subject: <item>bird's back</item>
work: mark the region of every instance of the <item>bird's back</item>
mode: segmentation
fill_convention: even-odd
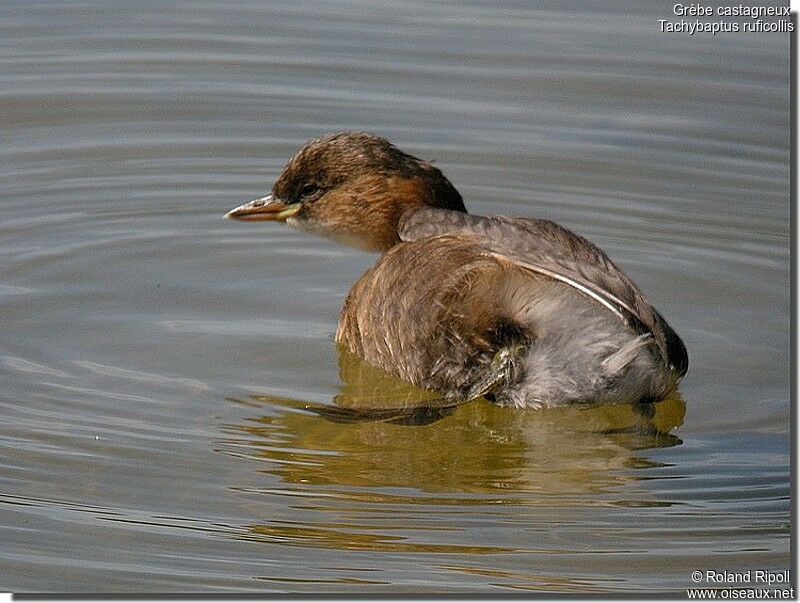
[[[544,406],[580,401],[657,399],[667,394],[686,367],[685,350],[679,339],[631,281],[593,244],[551,222],[518,218],[490,218],[434,209],[421,209],[405,217],[400,224],[401,243],[391,249],[353,285],[342,310],[337,339],[365,360],[417,385],[442,392],[449,398],[460,399],[483,394],[501,403],[519,406]]]

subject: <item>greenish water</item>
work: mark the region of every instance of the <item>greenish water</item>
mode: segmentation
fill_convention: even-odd
[[[781,34],[660,35],[657,20],[669,16],[671,3],[430,3],[84,2],[71,4],[11,1],[0,10],[0,591],[93,592],[674,592],[690,587],[692,570],[786,570],[789,566],[790,510],[789,456],[789,136],[788,39]],[[478,400],[437,416],[363,418],[387,400],[416,399],[408,390],[337,354],[332,337],[346,290],[376,258],[271,224],[245,225],[222,220],[225,210],[266,192],[290,154],[306,139],[341,129],[366,129],[388,137],[412,154],[437,161],[474,211],[552,218],[599,244],[633,277],[687,343],[691,367],[678,395],[643,414],[625,406],[514,412]]]

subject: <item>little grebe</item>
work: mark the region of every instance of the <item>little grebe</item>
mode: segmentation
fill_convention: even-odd
[[[540,219],[498,216],[489,217],[468,215],[459,193],[437,168],[396,148],[384,138],[361,132],[341,132],[310,141],[292,157],[267,196],[233,209],[225,217],[246,220],[284,221],[289,225],[384,254],[351,288],[341,312],[336,340],[362,359],[419,387],[438,391],[450,400],[467,400],[481,395],[499,404],[520,407],[543,407],[575,402],[646,402],[660,400],[672,391],[689,366],[683,342],[630,279],[593,243],[552,222]]]

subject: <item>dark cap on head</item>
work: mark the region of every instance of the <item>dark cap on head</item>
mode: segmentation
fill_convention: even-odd
[[[271,195],[229,211],[228,217],[250,220],[285,220],[292,226],[328,236],[369,250],[386,250],[398,242],[397,225],[401,215],[412,208],[433,207],[466,212],[459,193],[439,170],[428,163],[402,151],[383,138],[364,132],[340,132],[309,141],[289,161],[273,186]]]

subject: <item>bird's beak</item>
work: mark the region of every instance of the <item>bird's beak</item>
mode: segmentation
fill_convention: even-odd
[[[301,207],[300,203],[287,204],[281,200],[270,195],[268,195],[262,198],[254,200],[237,207],[226,214],[224,218],[231,219],[236,219],[246,221],[257,221],[261,220],[278,221],[284,221],[298,212]]]

